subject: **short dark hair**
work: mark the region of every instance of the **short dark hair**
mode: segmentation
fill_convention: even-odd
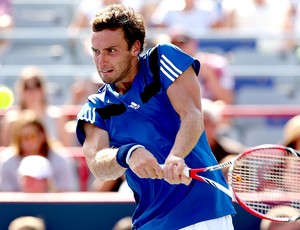
[[[134,11],[132,8],[121,4],[112,4],[101,10],[96,14],[94,18],[91,22],[92,31],[94,32],[101,31],[105,29],[116,29],[121,28],[124,32],[125,39],[127,42],[129,50],[137,40],[141,45],[140,53],[144,52],[143,51],[146,31],[144,21],[142,16]]]

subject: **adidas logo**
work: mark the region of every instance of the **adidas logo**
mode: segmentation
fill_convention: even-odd
[[[135,109],[135,110],[139,108],[141,106],[133,102],[130,102],[132,103],[128,106],[131,108]]]

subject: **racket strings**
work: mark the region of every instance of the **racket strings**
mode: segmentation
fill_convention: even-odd
[[[240,200],[259,213],[265,214],[272,208],[280,206],[281,208],[288,207],[292,207],[300,210],[300,158],[293,155],[283,149],[273,148],[275,149],[260,149],[253,151],[241,156],[235,163],[229,172],[229,182]]]

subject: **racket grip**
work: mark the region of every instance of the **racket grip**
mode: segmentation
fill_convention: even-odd
[[[185,176],[189,178],[190,178],[190,168],[189,167],[185,167],[183,173],[184,171]],[[160,166],[163,170],[165,166],[166,165],[161,164],[160,163]]]

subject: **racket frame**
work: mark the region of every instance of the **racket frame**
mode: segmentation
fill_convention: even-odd
[[[232,200],[238,203],[245,210],[259,218],[265,219],[276,222],[290,222],[297,221],[300,217],[300,216],[288,217],[271,217],[267,215],[261,213],[251,208],[244,202],[240,199],[234,190],[234,187],[229,179],[228,184],[228,188],[208,178],[199,175],[198,173],[203,173],[203,172],[219,170],[224,168],[229,167],[229,178],[233,170],[236,162],[240,159],[251,153],[260,149],[269,149],[274,148],[279,149],[290,152],[294,156],[300,157],[300,153],[291,148],[273,144],[265,144],[250,148],[246,151],[236,156],[232,159],[230,161],[215,165],[203,168],[185,168],[184,173],[187,177],[199,180],[207,183],[217,188],[232,198]]]

